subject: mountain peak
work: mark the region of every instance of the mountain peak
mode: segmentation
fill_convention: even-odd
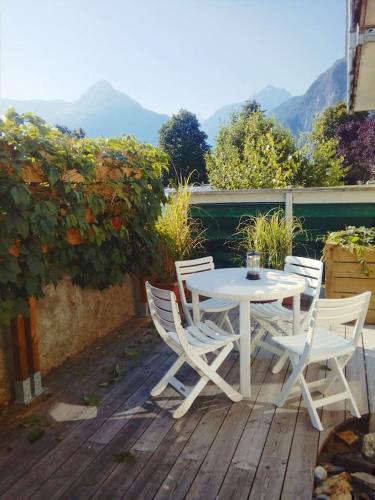
[[[113,87],[111,83],[106,80],[102,79],[93,84],[80,96],[80,100],[90,98],[98,99],[103,98],[108,98],[108,96],[112,96],[118,94],[128,97],[126,95],[118,91]]]
[[[106,80],[99,80],[88,88],[80,97],[77,101],[78,105],[89,106],[98,109],[111,107],[141,108],[141,105],[136,101],[131,98],[125,93],[114,88],[111,83]]]
[[[114,88],[111,83],[105,80],[99,80],[92,85],[76,100],[71,102],[61,101],[44,101],[40,100],[30,101],[17,101],[10,99],[0,99],[0,113],[5,111],[9,106],[14,106],[18,112],[33,112],[40,116],[52,125],[59,124],[67,126],[71,129],[80,128],[84,129],[88,137],[95,137],[99,136],[114,137],[126,134],[135,135],[139,140],[158,144],[158,131],[163,123],[168,119],[167,115],[157,113],[144,108],[137,102],[124,93]]]
[[[274,109],[271,114],[281,123],[290,129],[294,135],[311,130],[314,118],[327,107],[335,104],[340,101],[344,101],[346,94],[346,59],[339,59],[327,70],[320,74],[316,80],[312,83],[304,94],[300,96],[296,96],[283,103]]]
[[[285,89],[284,88],[276,87],[272,85],[268,85],[259,91],[252,95],[250,99],[255,99],[261,104],[268,109],[271,109],[279,105],[283,102],[291,98],[292,94]]]
[[[277,87],[273,85],[269,84],[264,87],[264,88],[259,91],[262,92],[279,91],[288,92],[284,89],[279,87]]]
[[[111,83],[108,81],[104,79],[100,79],[102,80],[99,80],[90,86],[89,87],[86,92],[94,91],[95,92],[109,91],[113,91],[114,89]]]
[[[228,121],[232,113],[240,111],[245,103],[241,102],[227,105],[219,109],[212,115],[210,117],[203,121],[203,128],[208,135],[209,141],[212,145],[222,124]],[[293,97],[288,91],[282,88],[278,88],[272,85],[267,85],[267,86],[250,96],[248,100],[256,100],[264,110],[270,110]]]

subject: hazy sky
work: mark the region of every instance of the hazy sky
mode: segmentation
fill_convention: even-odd
[[[184,107],[205,117],[223,105],[244,100],[253,93],[270,84],[287,89],[294,95],[303,93],[313,80],[345,53],[345,0],[1,0],[1,96],[23,99],[59,99],[74,100],[92,84],[104,78],[148,108],[170,114]]]

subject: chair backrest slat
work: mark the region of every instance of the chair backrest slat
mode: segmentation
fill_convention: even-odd
[[[365,316],[367,311],[369,301],[371,296],[371,292],[366,292],[355,296],[339,299],[319,299],[319,313],[316,320],[317,325],[326,326],[344,325],[345,324],[353,321],[357,321],[361,319],[364,308],[367,302]]]
[[[307,286],[306,292],[311,295],[312,294],[319,294],[321,285],[323,269],[323,264],[321,261],[312,259],[296,257],[292,256],[286,256],[284,270],[288,272],[292,273],[305,278]]]
[[[308,277],[312,279],[319,280],[320,276],[320,270],[321,270],[323,266],[322,262],[320,267],[313,268],[305,266],[298,265],[290,263],[286,260],[286,264],[289,272],[301,275]],[[321,261],[317,261],[315,262],[319,262]]]
[[[302,330],[308,327],[310,319],[314,309],[316,300],[319,298],[323,272],[323,265],[322,261],[308,258],[292,256],[286,256],[284,270],[291,273],[295,274],[304,278],[306,282],[306,287],[303,292],[304,294],[309,296],[312,300],[311,301],[309,312],[305,317],[302,324]]]
[[[303,356],[307,359],[310,354],[313,343],[315,329],[320,326],[333,327],[353,322],[355,322],[351,342],[355,348],[358,344],[365,320],[371,297],[371,292],[366,292],[349,298],[335,299],[320,299],[316,301],[313,313],[310,319],[309,329],[306,338],[306,342]]]
[[[146,291],[150,313],[157,331],[162,338],[170,347],[176,351],[176,342],[181,345],[179,347],[187,352],[190,350],[188,342],[186,338],[186,333],[182,326],[178,306],[174,292],[157,288],[146,282]]]
[[[174,317],[173,313],[159,308],[155,303],[155,309],[159,317],[166,321],[170,322],[173,326],[174,324]]]
[[[193,320],[189,306],[190,304],[187,300],[185,292],[184,283],[188,278],[196,273],[212,270],[214,269],[214,264],[212,255],[211,256],[201,258],[182,261],[176,261],[175,264],[179,290],[182,305],[185,316],[189,324],[193,325]]]
[[[172,312],[172,307],[169,299],[167,300],[158,298],[157,296],[153,295],[153,299],[155,304],[157,307],[166,311]]]
[[[179,266],[180,262],[176,262],[176,271],[178,268],[178,273],[181,278],[181,279],[186,280],[187,276],[198,272],[201,272],[214,269],[213,263],[209,262],[204,263],[197,265],[183,266]]]

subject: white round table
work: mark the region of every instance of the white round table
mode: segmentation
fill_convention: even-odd
[[[225,269],[215,269],[194,274],[186,280],[186,286],[192,293],[194,323],[200,321],[199,296],[218,298],[239,302],[240,352],[240,391],[244,398],[250,398],[251,393],[250,366],[251,345],[250,338],[250,302],[282,299],[288,297],[293,297],[293,330],[297,333],[300,322],[300,295],[306,286],[306,281],[301,277],[287,272],[265,269],[260,269],[260,280],[247,280],[247,268],[227,268]]]

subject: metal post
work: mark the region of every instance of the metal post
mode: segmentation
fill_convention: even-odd
[[[293,195],[292,191],[288,191],[286,192],[285,193],[285,216],[287,223],[288,229],[291,233],[292,231],[293,207]],[[292,255],[293,249],[293,244],[291,243],[289,248],[288,251],[289,255]]]

